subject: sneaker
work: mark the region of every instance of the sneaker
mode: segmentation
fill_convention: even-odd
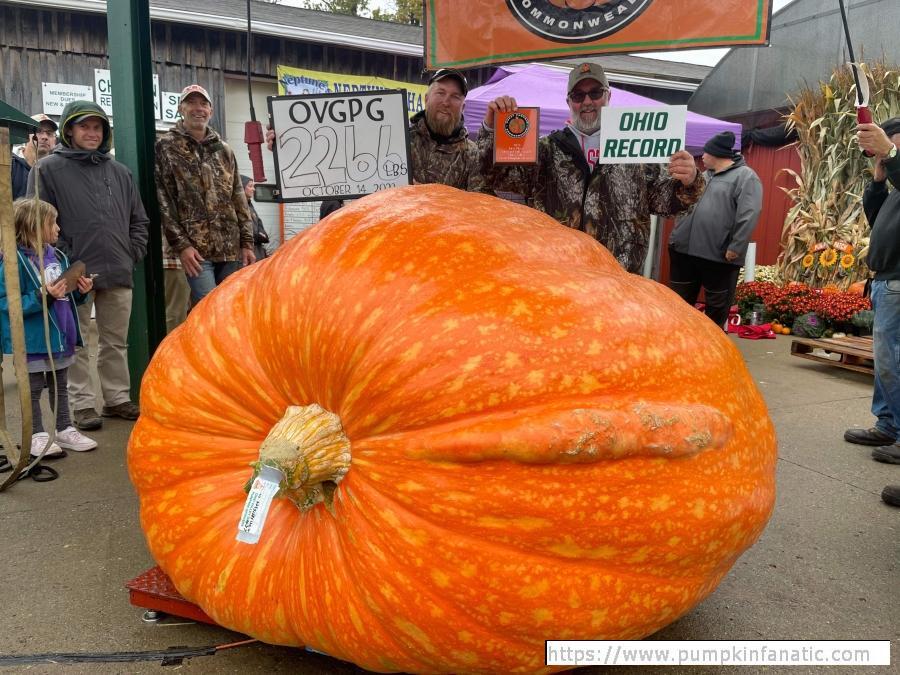
[[[78,452],[86,452],[94,449],[99,445],[96,441],[89,438],[80,433],[76,428],[70,426],[65,429],[57,433],[57,440],[60,447]]]
[[[874,427],[869,429],[860,429],[854,428],[846,430],[844,434],[844,440],[851,443],[872,446],[882,446],[891,445],[896,439],[884,432]]]
[[[900,507],[900,485],[889,485],[884,488],[881,496],[883,501],[891,506]]]
[[[102,418],[98,416],[95,409],[90,408],[78,409],[74,411],[74,426],[81,430],[95,430],[101,428],[103,423]]]
[[[45,432],[38,432],[32,434],[30,454],[32,458],[36,458],[40,456],[43,449],[49,440],[49,434]],[[63,457],[67,454],[60,445],[54,442],[49,447],[43,457],[46,459]]]
[[[892,464],[900,464],[900,444],[896,443],[875,448],[872,452],[872,457],[877,461]]]
[[[118,417],[127,420],[134,420],[138,419],[140,412],[138,405],[129,400],[113,406],[104,406],[101,414],[105,417]]]

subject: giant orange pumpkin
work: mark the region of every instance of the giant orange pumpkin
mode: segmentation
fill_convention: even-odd
[[[773,505],[775,440],[765,407],[735,347],[708,319],[659,284],[625,273],[609,253],[592,239],[526,207],[441,186],[417,186],[374,195],[344,208],[263,262],[237,273],[200,304],[159,349],[142,381],[142,414],[129,441],[129,470],[140,497],[141,519],[150,550],[181,592],[223,625],[279,645],[307,645],[374,671],[501,672],[543,670],[545,639],[640,638],[679,618],[713,590],[740,554],[760,535]],[[235,541],[248,481],[263,446],[263,461],[280,464],[293,481],[275,501],[257,545]]]

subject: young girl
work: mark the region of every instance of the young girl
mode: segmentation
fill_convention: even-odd
[[[56,443],[51,444],[44,457],[58,457],[66,455],[64,448],[76,451],[89,451],[97,447],[97,442],[84,436],[71,425],[67,389],[67,369],[74,361],[75,347],[83,345],[75,305],[84,301],[93,284],[90,278],[82,276],[77,280],[77,291],[66,293],[66,279],[59,277],[69,268],[69,261],[63,253],[54,247],[59,235],[56,209],[47,202],[29,198],[14,201],[14,213],[20,286],[31,397],[33,431],[30,452],[33,458],[39,456],[49,441],[49,435],[43,429],[40,400],[43,389],[48,387],[51,406],[56,398]],[[0,261],[0,328],[3,352],[12,353],[7,291],[3,268],[4,261]],[[44,327],[42,287],[46,294],[52,362],[49,356]],[[38,255],[38,227],[44,251]]]

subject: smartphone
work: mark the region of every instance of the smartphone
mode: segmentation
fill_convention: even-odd
[[[280,192],[278,189],[276,184],[260,183],[256,183],[255,188],[254,201],[269,203],[275,203],[280,202]]]

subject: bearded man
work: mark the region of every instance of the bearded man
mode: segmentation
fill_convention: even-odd
[[[477,147],[469,138],[463,122],[463,113],[468,87],[466,79],[459,71],[452,69],[440,69],[430,77],[423,110],[410,119],[410,142],[412,173],[414,183],[439,183],[469,191],[483,191],[483,182],[477,169]]]
[[[495,113],[516,110],[516,99],[502,95],[489,103],[478,139],[480,173],[488,189],[520,193],[529,205],[555,218],[565,225],[586,232],[606,247],[627,271],[634,273],[642,268],[649,246],[651,213],[668,218],[684,211],[699,199],[706,182],[690,154],[683,150],[672,155],[667,166],[652,164],[599,164],[600,149],[600,110],[609,103],[611,94],[607,78],[601,66],[587,61],[575,67],[569,75],[567,101],[571,114],[571,121],[566,128],[541,138],[538,145],[538,163],[533,165],[493,165],[493,131]]]

